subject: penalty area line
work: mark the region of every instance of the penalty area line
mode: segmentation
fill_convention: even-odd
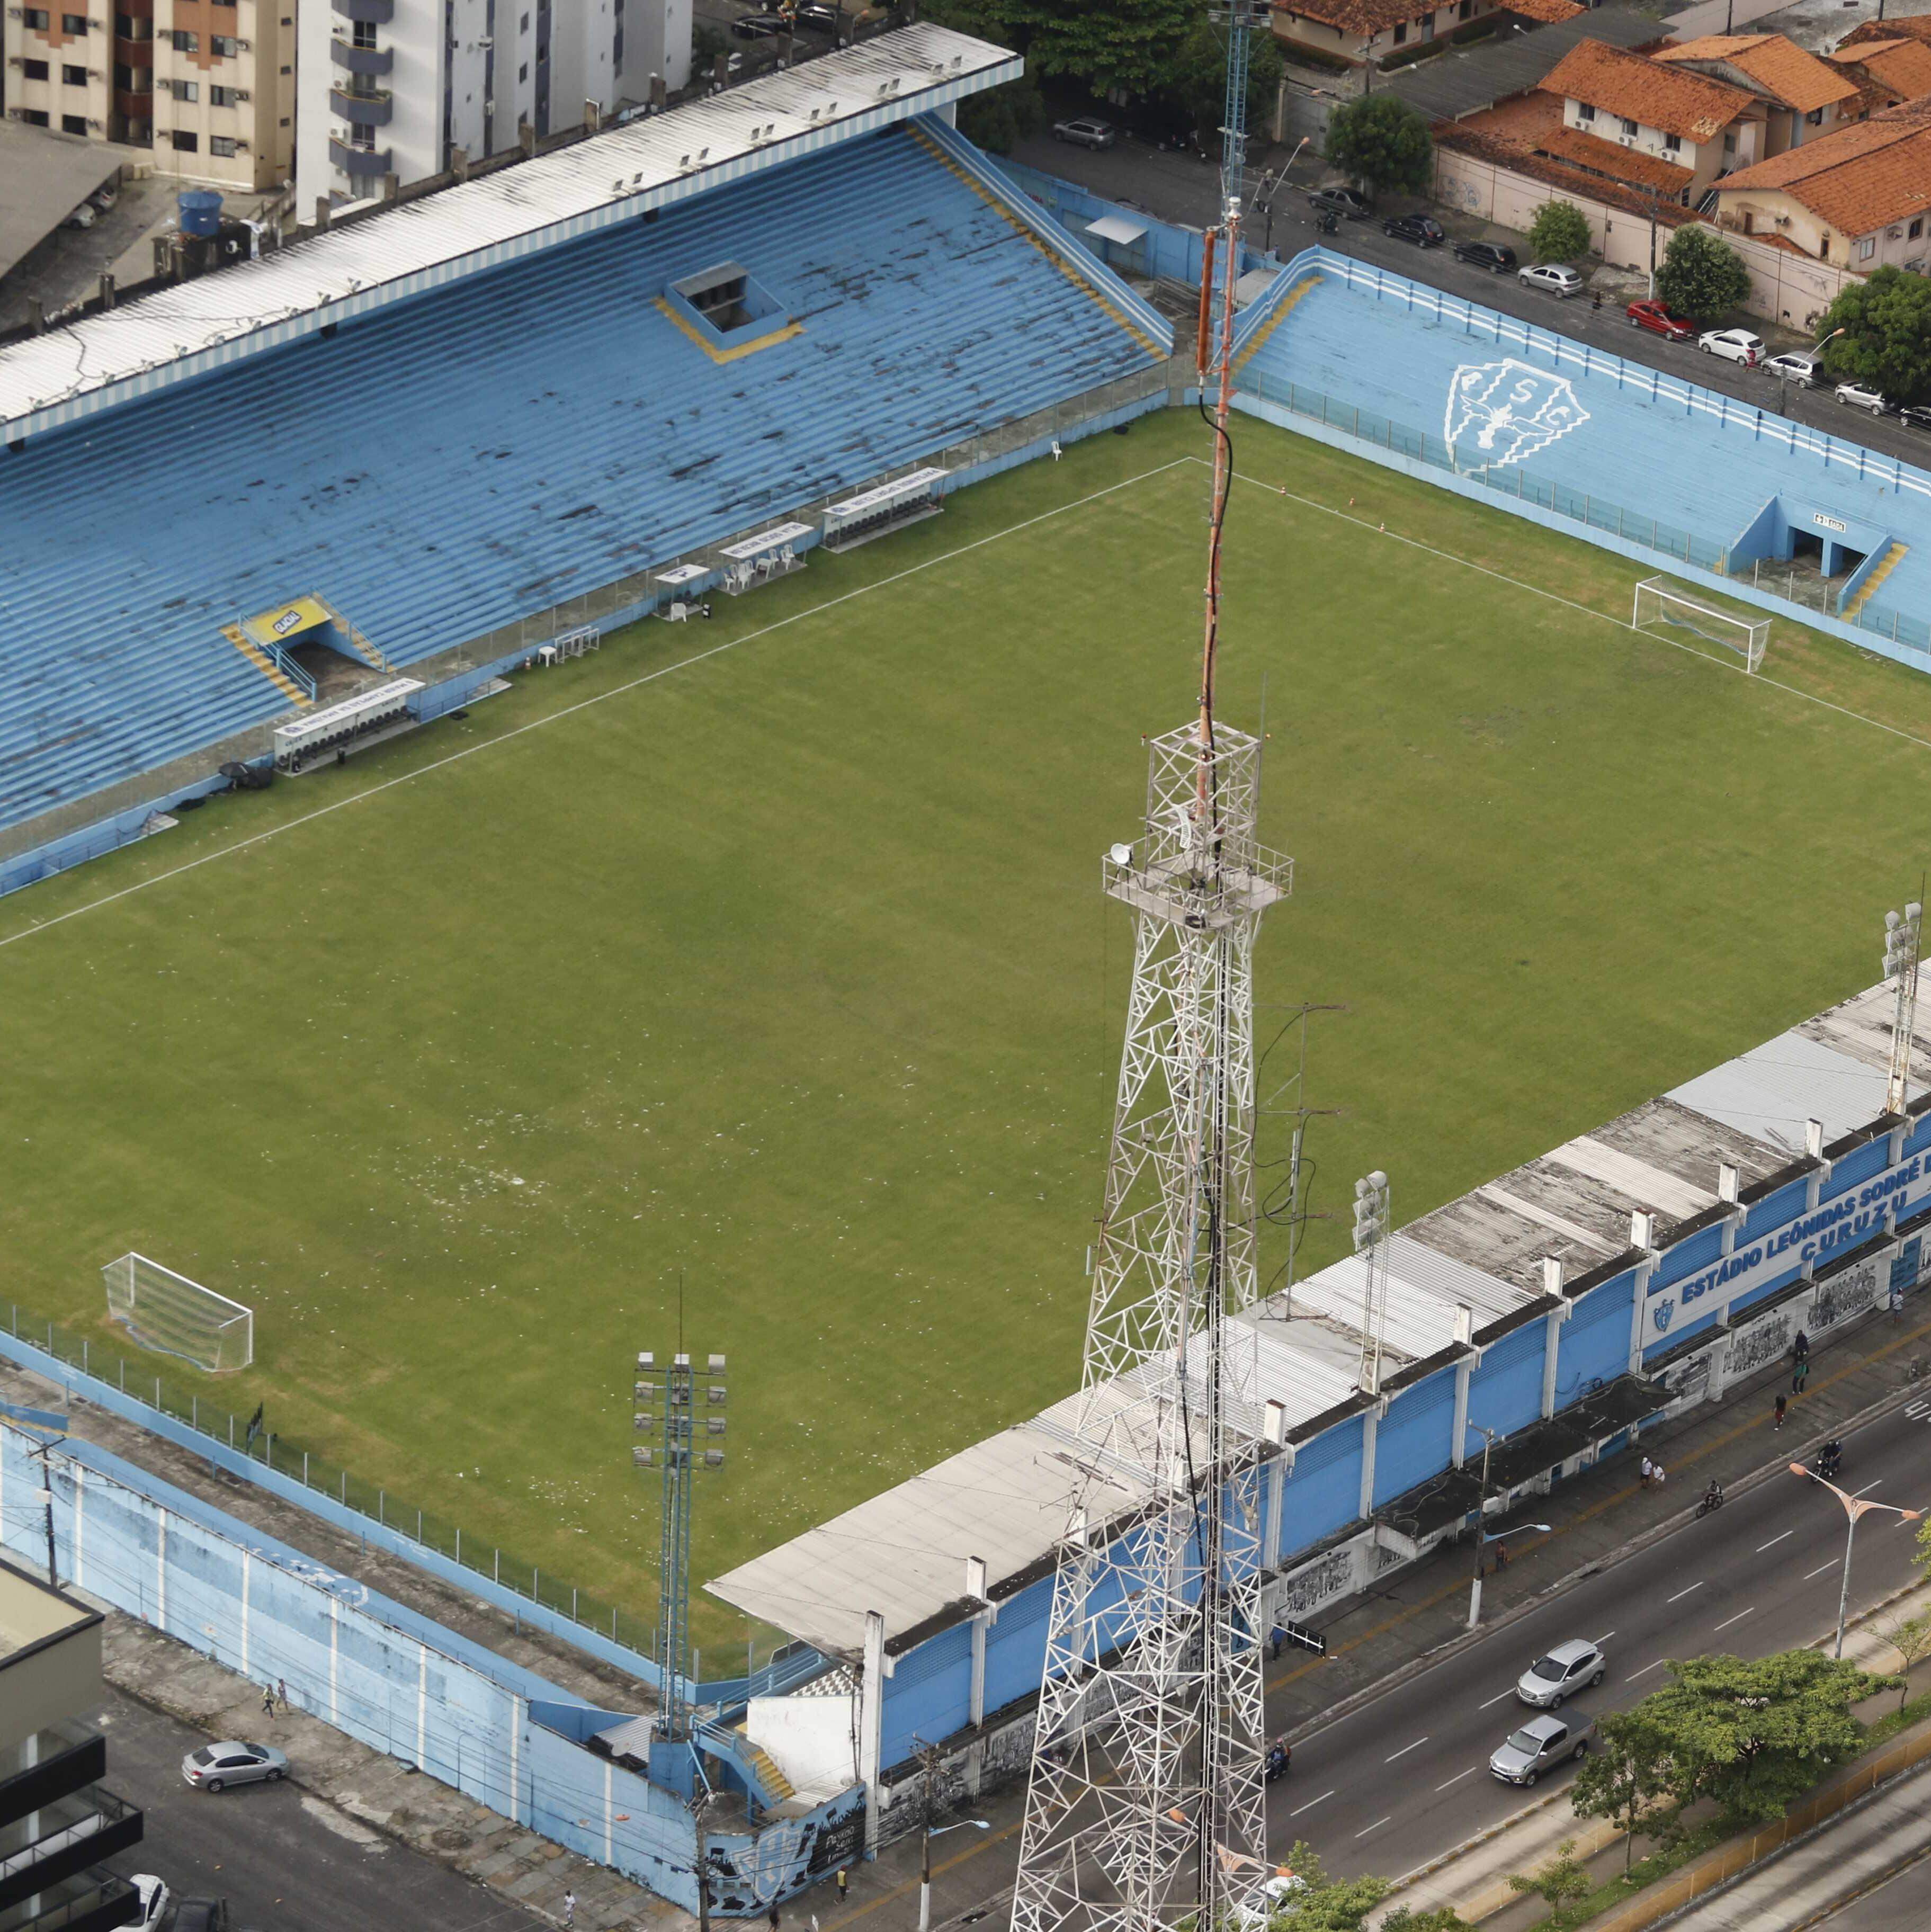
[[[1123,479],[800,610],[583,699],[474,746],[448,754],[349,796],[0,938],[0,950],[235,855],[536,731],[880,590],[886,588],[1199,459],[1184,455]]]

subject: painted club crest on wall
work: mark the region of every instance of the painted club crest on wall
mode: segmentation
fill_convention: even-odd
[[[1458,368],[1451,383],[1444,434],[1451,451],[1473,465],[1501,467],[1523,461],[1590,419],[1567,379],[1510,358],[1501,362]]]

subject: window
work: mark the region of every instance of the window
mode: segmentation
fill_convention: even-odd
[[[1909,238],[1915,239],[1920,237],[1924,230],[1924,218],[1921,217],[1912,220],[1907,230]]]
[[[1867,237],[1861,239],[1858,244],[1858,257],[1860,260],[1868,260],[1875,254],[1876,243],[1874,237]]]
[[[194,132],[178,130],[172,131],[171,138],[172,148],[177,152],[194,152],[198,151],[198,135]]]
[[[88,131],[88,124],[85,116],[67,114],[62,116],[61,123],[62,130],[71,135],[85,136]]]
[[[1585,103],[1578,103],[1577,112],[1579,120],[1585,123],[1593,122],[1596,117],[1596,109],[1593,105]]]
[[[1639,124],[1635,120],[1623,116],[1619,122],[1622,134],[1627,137],[1634,137],[1639,134]]]
[[[29,8],[23,10],[23,23],[28,30],[46,33],[49,28],[49,16],[46,9]]]
[[[520,34],[527,34],[530,29],[530,14],[526,11],[521,15],[519,28]]]
[[[1681,147],[1681,139],[1678,134],[1669,134],[1664,136],[1664,147],[1666,152],[1674,154],[1680,152]]]
[[[1822,108],[1809,112],[1804,116],[1805,124],[1814,127],[1822,124],[1824,111]]]
[[[76,37],[85,37],[88,31],[88,20],[84,14],[63,14],[62,17],[62,28],[64,34]]]
[[[23,74],[25,79],[31,80],[46,80],[49,75],[49,64],[46,60],[28,58],[23,61]]]
[[[218,57],[231,58],[237,56],[239,50],[238,40],[233,37],[217,34],[211,38],[211,52]]]
[[[373,23],[367,22],[356,22],[352,24],[352,44],[355,48],[367,50],[373,50],[376,48],[376,28]]]
[[[211,136],[208,149],[211,155],[219,158],[232,158],[237,152],[237,142],[234,137],[220,136]]]
[[[376,145],[375,132],[373,128],[358,124],[351,128],[351,146],[362,152],[373,152]]]
[[[1732,157],[1737,153],[1737,137],[1734,133],[1726,133],[1723,136],[1723,151],[1726,157]]]
[[[1465,21],[1472,17],[1474,14],[1474,0],[1461,0],[1457,11],[1457,18]]]
[[[43,128],[49,127],[49,116],[45,110],[22,109],[19,111],[19,117],[24,124]]]
[[[612,56],[613,65],[620,68],[622,62],[624,39],[622,28],[618,28],[613,38]]]
[[[1408,38],[1408,23],[1405,21],[1396,22],[1393,33],[1393,44],[1398,46],[1403,44]]]
[[[73,86],[85,86],[88,76],[84,65],[64,63],[61,71],[62,80],[64,84]]]
[[[178,53],[197,54],[200,50],[199,36],[196,32],[176,29],[171,32],[170,38],[174,51]]]
[[[198,103],[199,98],[199,86],[197,82],[176,80],[169,84],[169,90],[175,100],[188,103]]]
[[[529,64],[526,62],[520,65],[518,74],[518,81],[520,84],[526,83],[528,80],[529,70]]]
[[[209,102],[211,106],[220,107],[232,106],[236,104],[235,99],[236,90],[230,87],[211,85],[209,90]]]

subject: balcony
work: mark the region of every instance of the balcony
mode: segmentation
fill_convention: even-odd
[[[133,40],[117,36],[113,41],[113,60],[119,65],[131,70],[151,70],[154,58],[154,42],[151,40]]]
[[[330,0],[335,14],[352,22],[380,26],[389,24],[394,17],[394,0]]]
[[[151,122],[153,114],[154,96],[151,91],[139,92],[117,88],[113,94],[114,111],[129,122],[144,123]]]
[[[328,146],[331,164],[359,180],[383,176],[391,171],[391,150],[385,148],[365,150],[353,148],[331,136]]]
[[[67,1796],[32,1815],[33,1840],[0,1862],[0,1908],[12,1907],[66,1880],[81,1876],[93,1864],[142,1841],[144,1817],[140,1811],[103,1789],[94,1786]]]
[[[367,76],[385,76],[392,70],[393,49],[358,47],[340,38],[331,38],[331,58],[335,67],[353,75]]]
[[[391,112],[391,95],[385,90],[371,90],[368,92],[350,92],[331,85],[329,98],[331,110],[353,125],[374,128],[388,124]]]

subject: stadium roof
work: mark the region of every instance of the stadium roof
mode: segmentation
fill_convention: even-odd
[[[605,133],[560,150],[323,232],[265,258],[138,298],[109,312],[0,349],[0,422],[9,440],[53,428],[469,275],[482,272],[951,103],[1021,74],[1024,62],[1010,50],[934,25],[919,23]]]
[[[1654,1214],[1660,1238],[1718,1204],[1719,1163],[1735,1165],[1745,1192],[1804,1160],[1807,1121],[1820,1121],[1826,1142],[1870,1126],[1883,1114],[1894,1007],[1893,989],[1880,985],[1411,1223],[1390,1241],[1384,1352],[1392,1372],[1439,1360],[1457,1346],[1457,1315],[1466,1308],[1477,1346],[1528,1319],[1547,1296],[1544,1261],[1557,1259],[1579,1290],[1618,1264],[1633,1264],[1631,1213]],[[1085,1484],[1072,1453],[1079,1396],[1073,1396],[736,1569],[706,1586],[712,1594],[835,1656],[861,1654],[867,1612],[880,1612],[895,1652],[965,1613],[965,1560],[984,1558],[994,1600],[1009,1596],[1048,1564],[1077,1492],[1096,1523],[1128,1506],[1126,1485]],[[1259,1332],[1251,1396],[1282,1402],[1289,1439],[1324,1431],[1354,1402],[1363,1286],[1360,1262],[1350,1256],[1258,1305],[1243,1318]],[[1918,1052],[1931,1048],[1931,1010],[1917,1022]]]

